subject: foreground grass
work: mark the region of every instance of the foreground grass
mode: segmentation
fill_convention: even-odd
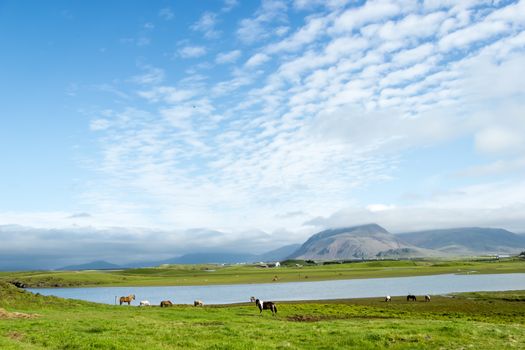
[[[31,318],[0,319],[0,349],[171,349],[184,348],[207,349],[397,349],[492,349],[523,348],[525,343],[525,291],[498,293],[471,293],[448,297],[434,297],[431,303],[417,302],[407,303],[402,297],[394,297],[392,304],[376,299],[362,299],[299,303],[278,303],[278,317],[272,317],[267,311],[261,315],[253,305],[249,304],[197,308],[181,305],[170,308],[112,306],[33,295],[4,284],[0,284],[0,308],[39,316]]]
[[[181,265],[110,271],[48,271],[0,273],[0,281],[19,281],[30,287],[110,286],[139,286],[184,285],[231,284],[311,281],[362,278],[394,277],[454,273],[525,273],[525,260],[516,258],[503,260],[482,260],[478,261],[466,260],[459,260],[447,261],[442,260],[378,261],[315,266],[292,266],[276,268],[263,268],[246,265],[223,266],[207,265]]]

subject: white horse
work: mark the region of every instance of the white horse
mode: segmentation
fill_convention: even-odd
[[[138,306],[151,306],[150,302],[147,300],[142,300],[144,301],[140,301],[140,305]]]
[[[426,302],[430,302],[431,300],[431,299],[430,295],[425,295],[425,300]]]
[[[385,302],[391,302],[392,300],[391,301],[391,296],[387,295],[385,298]]]
[[[194,306],[196,307],[198,306],[202,306],[204,305],[203,301],[199,300],[195,300],[194,302]]]

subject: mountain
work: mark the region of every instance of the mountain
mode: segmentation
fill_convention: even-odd
[[[294,253],[289,257],[296,259],[333,260],[342,260],[383,257],[382,258],[394,257],[399,258],[404,257],[427,256],[432,256],[436,254],[429,250],[420,248],[402,241],[397,236],[390,233],[382,227],[376,224],[365,225],[336,229],[331,229],[320,232],[312,236]]]
[[[507,253],[509,254],[518,253],[525,250],[525,237],[503,229],[470,227],[471,228],[459,228],[431,230],[400,234],[395,235],[402,241],[419,247],[450,253],[457,255],[474,254],[488,254]]]
[[[72,265],[67,266],[57,269],[58,270],[101,270],[118,269],[122,269],[122,267],[118,265],[110,263],[106,261],[93,261],[95,262],[85,263],[86,264]]]

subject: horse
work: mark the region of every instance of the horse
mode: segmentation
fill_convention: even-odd
[[[132,294],[126,297],[122,296],[119,300],[121,306],[124,303],[128,303],[129,306],[134,299],[135,301],[135,296],[136,295]]]
[[[431,300],[430,295],[425,295],[425,302],[430,302]]]
[[[151,306],[150,302],[147,300],[142,300],[144,301],[140,301],[140,305],[138,306]]]
[[[202,306],[204,305],[203,301],[199,300],[195,300],[194,302],[194,306],[196,307],[198,306]]]
[[[257,299],[253,296],[250,297],[250,302],[255,302],[256,300]]]
[[[271,302],[264,302],[258,299],[257,298],[255,302],[260,311],[261,314],[263,310],[271,310],[273,316],[275,316],[277,312],[277,308],[275,303]]]
[[[391,301],[391,296],[388,295],[386,296],[384,301],[387,302],[391,302],[392,300]]]
[[[407,301],[417,301],[416,296],[414,295],[407,295]]]
[[[161,300],[160,307],[168,307],[173,306],[173,303],[169,300],[163,300],[162,302]]]

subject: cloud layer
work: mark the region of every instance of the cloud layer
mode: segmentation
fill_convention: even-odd
[[[371,0],[358,5],[348,1],[263,0],[257,7],[230,18],[245,4],[228,0],[220,9],[202,11],[185,29],[189,38],[175,44],[175,51],[165,55],[167,61],[142,57],[135,75],[120,77],[119,94],[108,93],[107,104],[90,115],[89,130],[99,152],[83,164],[93,175],[78,197],[80,215],[65,212],[49,214],[45,220],[40,212],[0,213],[0,223],[26,223],[40,227],[82,226],[103,227],[146,227],[164,232],[180,232],[196,226],[225,231],[221,243],[248,230],[262,229],[281,242],[295,242],[324,227],[376,222],[394,231],[411,231],[419,228],[487,225],[525,231],[524,141],[525,115],[525,1],[404,1]],[[157,21],[174,23],[179,17],[170,8],[158,9]],[[150,24],[148,34],[154,38],[156,25]]]

